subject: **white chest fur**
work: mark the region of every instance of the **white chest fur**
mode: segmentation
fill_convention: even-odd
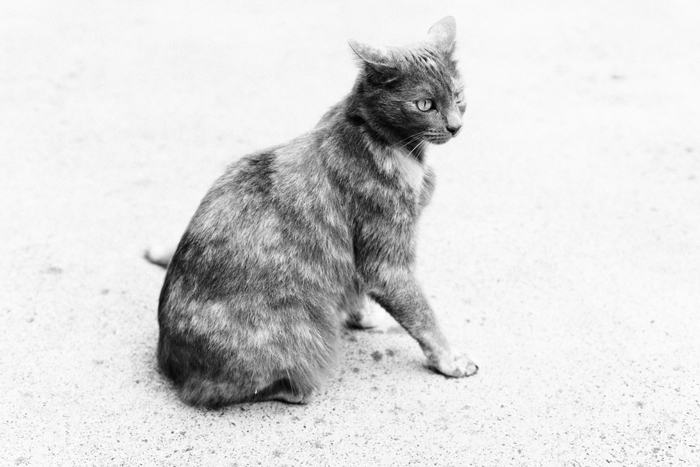
[[[370,149],[373,153],[375,160],[387,175],[398,178],[400,184],[407,188],[415,195],[417,200],[422,189],[426,173],[426,167],[414,158],[404,148],[388,148],[378,147],[370,142]]]
[[[396,172],[403,183],[416,193],[421,189],[425,175],[425,167],[419,162],[404,151],[402,150],[394,150],[391,159],[393,167]]]

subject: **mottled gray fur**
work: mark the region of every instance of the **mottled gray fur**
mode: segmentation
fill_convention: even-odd
[[[474,374],[478,368],[466,357],[454,355],[439,328],[434,315],[414,276],[416,223],[434,188],[434,175],[424,162],[425,145],[448,142],[458,132],[464,107],[459,76],[453,56],[456,22],[449,16],[432,27],[425,41],[405,48],[375,48],[355,42],[349,43],[360,59],[360,72],[351,94],[328,111],[314,130],[285,144],[251,154],[233,163],[206,194],[170,261],[160,299],[158,316],[160,328],[157,357],[160,369],[174,382],[184,402],[212,407],[243,401],[279,400],[298,403],[308,402],[334,365],[341,326],[346,323],[362,325],[369,296],[387,310],[419,343],[433,369],[446,375],[458,377]]]

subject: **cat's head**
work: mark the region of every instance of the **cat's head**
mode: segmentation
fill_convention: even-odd
[[[461,80],[454,57],[456,25],[455,19],[449,16],[436,23],[429,31],[427,39],[409,47],[375,47],[350,40],[350,46],[360,59],[361,70],[354,92],[360,113],[374,131],[380,134],[391,144],[412,148],[422,141],[441,145],[456,135],[462,126],[462,116],[466,107]]]

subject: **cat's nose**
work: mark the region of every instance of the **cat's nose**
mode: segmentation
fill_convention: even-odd
[[[461,122],[456,122],[450,123],[448,122],[447,126],[446,124],[446,129],[453,135],[451,136],[455,136],[462,126]]]
[[[447,114],[446,125],[446,129],[450,132],[452,136],[455,136],[462,126],[462,121],[461,116],[458,112],[454,111]]]

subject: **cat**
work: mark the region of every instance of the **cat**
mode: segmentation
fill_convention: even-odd
[[[157,362],[162,372],[171,379],[185,404],[215,408],[234,403],[273,400],[295,403],[309,403],[334,368],[342,324],[361,327],[369,325],[372,299],[382,306],[419,343],[431,368],[449,377],[473,376],[479,368],[466,356],[454,354],[440,329],[434,315],[414,276],[416,222],[434,190],[435,175],[425,162],[426,145],[446,143],[459,133],[465,106],[461,81],[454,57],[456,21],[448,16],[431,27],[425,40],[408,47],[377,48],[355,41],[348,42],[358,59],[360,71],[350,94],[326,113],[314,130],[289,142],[245,156],[229,166],[204,197],[173,254],[151,254],[151,260],[169,265],[159,300]]]

